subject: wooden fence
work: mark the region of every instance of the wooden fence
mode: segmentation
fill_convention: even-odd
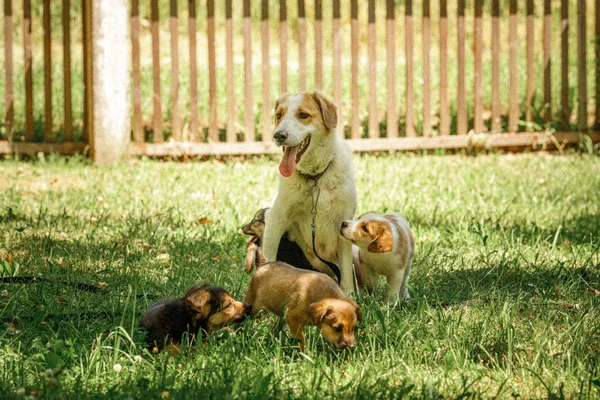
[[[600,140],[597,130],[600,118],[600,0],[489,1],[441,0],[404,1],[399,6],[395,0],[322,0],[236,1],[194,0],[144,1],[141,5],[150,9],[152,77],[144,77],[143,21],[139,0],[130,0],[132,101],[132,153],[156,156],[255,154],[280,152],[271,141],[273,93],[324,89],[337,103],[344,126],[339,129],[356,151],[486,147],[512,147],[579,141],[581,132],[589,134],[594,141]],[[84,98],[82,142],[73,143],[70,17],[63,11],[63,44],[64,116],[57,139],[52,111],[52,92],[50,0],[43,0],[44,129],[34,144],[31,20],[31,0],[23,0],[23,35],[25,94],[24,132],[14,132],[13,53],[13,0],[4,0],[5,127],[0,152],[55,151],[65,153],[81,151],[93,133],[90,121],[94,105],[91,100],[92,69],[90,0],[81,0]],[[168,34],[161,27],[169,17],[169,102],[163,101],[161,38]],[[236,61],[239,40],[243,49],[243,102],[237,97]],[[594,57],[594,108],[588,107],[588,52]],[[152,79],[152,110],[144,109],[143,80]],[[568,79],[571,68],[569,46],[576,46],[577,85]],[[594,31],[591,41],[588,36],[589,7],[595,10]],[[182,75],[188,76],[187,98],[182,108]],[[198,83],[200,78],[208,80],[207,96],[199,92]],[[261,93],[254,88],[256,67],[261,71]],[[273,74],[272,55],[279,53],[278,76]],[[220,111],[220,92],[226,93],[225,112]],[[508,82],[502,82],[502,67],[508,65]],[[560,99],[553,95],[553,88],[560,84]],[[508,86],[508,105],[500,93]],[[70,0],[62,0],[63,10],[70,10]],[[553,81],[554,70],[560,70],[560,82]],[[377,52],[385,51],[385,63],[378,60]],[[180,25],[187,24],[187,35],[181,35]],[[243,124],[239,123],[238,109],[243,109]],[[535,83],[541,73],[544,81],[541,87]],[[491,87],[491,95],[484,97],[484,87]],[[576,30],[576,44],[568,37]],[[290,60],[292,46],[298,58]],[[520,85],[525,85],[524,96],[519,94]],[[385,39],[377,36],[385,27]],[[518,32],[525,30],[524,43]],[[199,34],[206,46],[198,45]],[[552,57],[559,45],[560,56]],[[220,39],[220,30],[224,30],[224,43]],[[343,71],[350,62],[349,75]],[[207,72],[198,68],[198,59]],[[256,122],[257,108],[262,119]],[[224,54],[224,64],[216,57]],[[420,60],[417,72],[414,59]],[[508,30],[508,41],[502,40]]]

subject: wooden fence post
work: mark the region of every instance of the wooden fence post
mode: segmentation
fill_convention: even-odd
[[[92,2],[92,31],[93,105],[93,130],[89,140],[92,159],[99,164],[113,163],[122,159],[126,154],[130,138],[129,87],[128,0],[101,0]]]

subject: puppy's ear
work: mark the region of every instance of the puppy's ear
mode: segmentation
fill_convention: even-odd
[[[367,250],[372,253],[383,253],[392,251],[393,247],[393,242],[390,227],[383,224],[381,224],[378,229],[378,236],[374,239],[368,244]]]
[[[324,319],[333,312],[333,307],[328,304],[327,300],[321,300],[321,301],[313,303],[309,306],[309,315],[311,322],[314,326],[318,326],[322,321]]]
[[[337,113],[337,109],[336,105],[326,98],[320,93],[315,91],[313,94],[314,99],[318,105],[325,125],[329,129],[334,129],[337,125],[338,120]]]
[[[363,316],[362,310],[353,299],[349,298],[347,298],[347,301],[351,303],[355,308],[355,312],[357,316],[357,320],[360,321],[362,320]]]
[[[264,208],[260,210],[255,214],[254,218],[256,221],[263,222],[264,224],[265,220],[266,213],[268,209],[268,208]]]
[[[358,322],[359,321],[361,321],[363,317],[362,309],[357,305],[356,308],[355,312],[356,312]]]
[[[283,94],[276,100],[274,108],[275,112],[277,110],[281,102],[285,100],[289,95],[289,94],[285,93],[287,94]]]
[[[192,309],[199,314],[205,319],[210,313],[210,302],[212,298],[212,294],[208,291],[202,290],[189,294],[186,298]]]

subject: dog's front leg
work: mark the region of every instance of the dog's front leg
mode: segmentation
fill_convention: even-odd
[[[277,254],[281,238],[286,231],[286,227],[282,222],[286,219],[279,217],[276,213],[274,206],[273,209],[268,212],[265,217],[265,228],[262,246],[263,254],[270,263],[276,261]]]
[[[347,294],[351,294],[354,288],[353,279],[352,252],[352,243],[349,241],[340,238],[339,243],[339,253],[340,255],[339,260],[341,276],[341,287],[343,291]]]

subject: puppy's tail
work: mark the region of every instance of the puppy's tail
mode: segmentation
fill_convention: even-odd
[[[250,274],[256,265],[257,270],[262,266],[269,262],[264,256],[259,246],[256,243],[250,242],[247,247],[248,250],[245,262],[245,273]]]
[[[247,267],[243,270],[248,274],[252,273],[255,265],[257,270],[261,267],[269,262],[265,257],[260,248],[256,243],[248,243],[248,252],[246,255],[246,261],[245,266]]]

